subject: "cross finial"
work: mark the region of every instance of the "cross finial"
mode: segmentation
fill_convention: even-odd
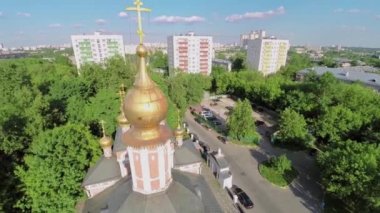
[[[181,128],[180,123],[180,111],[181,110],[177,109],[177,117],[178,127],[176,128],[180,129]]]
[[[105,135],[105,127],[104,126],[105,122],[106,121],[102,120],[100,122],[102,128],[103,138]]]
[[[140,7],[144,4],[140,1],[142,0],[135,0],[134,3],[135,7],[127,7],[126,10],[129,11],[136,11],[137,15],[138,27],[137,33],[139,37],[140,41],[140,44],[143,44],[143,40],[144,34],[142,27],[142,23],[141,12],[149,12],[152,10],[150,9]]]

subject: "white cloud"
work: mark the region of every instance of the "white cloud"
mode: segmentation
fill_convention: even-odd
[[[159,23],[166,23],[171,24],[182,23],[189,24],[203,22],[205,21],[205,18],[198,16],[180,17],[182,16],[170,16],[162,15],[164,16],[159,16],[154,18],[152,22]]]
[[[261,19],[268,18],[273,16],[285,14],[285,8],[282,6],[281,6],[274,10],[264,11],[251,12],[247,12],[243,14],[234,14],[226,17],[225,20],[228,22],[234,22],[247,19]]]
[[[31,17],[31,14],[26,12],[19,12],[18,11],[17,16],[26,17]]]
[[[62,26],[62,24],[56,23],[52,24],[51,24],[47,27],[52,28],[61,28]]]
[[[95,21],[97,25],[104,25],[108,22],[104,19],[98,19]]]
[[[117,15],[121,18],[123,18],[128,17],[128,16],[127,12],[121,12]]]
[[[348,9],[339,8],[337,9],[336,9],[332,12],[337,13],[350,13],[352,14],[364,12],[361,10],[356,8]]]

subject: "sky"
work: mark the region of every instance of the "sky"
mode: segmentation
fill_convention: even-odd
[[[223,43],[230,43],[239,42],[240,34],[259,29],[267,30],[267,34],[283,39],[289,39],[292,45],[299,45],[322,46],[339,44],[343,46],[380,47],[380,0],[143,0],[144,7],[151,8],[152,12],[143,15],[146,42],[165,42],[168,35],[179,34],[192,31],[200,35],[210,35],[214,37],[214,42]],[[125,44],[135,44],[138,40],[136,33],[136,13],[124,11],[127,6],[133,6],[133,0],[0,0],[0,42],[7,47],[15,47],[48,44],[59,44],[70,43],[70,35],[83,33],[90,34],[96,31],[123,34]]]

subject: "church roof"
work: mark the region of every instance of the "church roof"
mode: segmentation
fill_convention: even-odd
[[[172,170],[173,182],[166,191],[151,195],[144,195],[132,190],[132,180],[129,178],[124,178],[113,186],[100,193],[94,197],[86,201],[83,212],[89,213],[96,212],[100,212],[103,210],[107,210],[111,213],[137,212],[142,213],[147,212],[154,213],[163,212],[167,213],[176,212],[190,213],[201,212],[222,212],[221,208],[219,205],[208,184],[202,176],[189,173]]]
[[[115,155],[110,158],[106,158],[103,156],[96,164],[95,166],[91,167],[83,181],[82,186],[86,186],[94,184],[120,179],[121,177],[120,169],[117,161]]]
[[[121,127],[118,127],[116,132],[114,145],[113,147],[113,151],[115,152],[124,151],[126,150],[126,146],[125,145],[122,141],[122,138],[123,132]]]
[[[200,156],[199,151],[197,151],[192,141],[190,140],[186,140],[188,141],[184,141],[182,146],[176,149],[174,153],[174,162],[175,166],[179,166],[191,164],[195,163],[202,162],[202,158]]]

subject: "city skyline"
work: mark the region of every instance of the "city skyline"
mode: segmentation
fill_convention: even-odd
[[[214,41],[220,43],[230,43],[239,42],[239,36],[252,30],[263,29],[271,35],[290,40],[292,45],[313,45],[320,46],[339,44],[346,46],[380,47],[380,40],[376,37],[380,32],[380,8],[380,2],[373,0],[362,1],[352,0],[341,0],[330,2],[326,0],[301,2],[295,0],[279,1],[271,0],[263,2],[258,0],[252,1],[245,0],[238,3],[227,0],[219,1],[211,0],[206,3],[200,0],[181,2],[172,0],[158,1],[147,0],[143,3],[155,9],[149,14],[144,14],[144,25],[148,29],[145,33],[147,42],[165,42],[167,36],[192,31],[200,35],[209,35],[214,37]],[[135,35],[135,14],[120,9],[132,5],[133,1],[124,1],[85,0],[78,2],[71,0],[63,2],[42,0],[37,3],[30,0],[3,1],[0,7],[0,26],[2,30],[0,34],[0,42],[8,47],[32,46],[41,44],[52,45],[70,43],[70,34],[90,34],[96,31],[115,33],[124,35],[124,44],[137,43]]]

